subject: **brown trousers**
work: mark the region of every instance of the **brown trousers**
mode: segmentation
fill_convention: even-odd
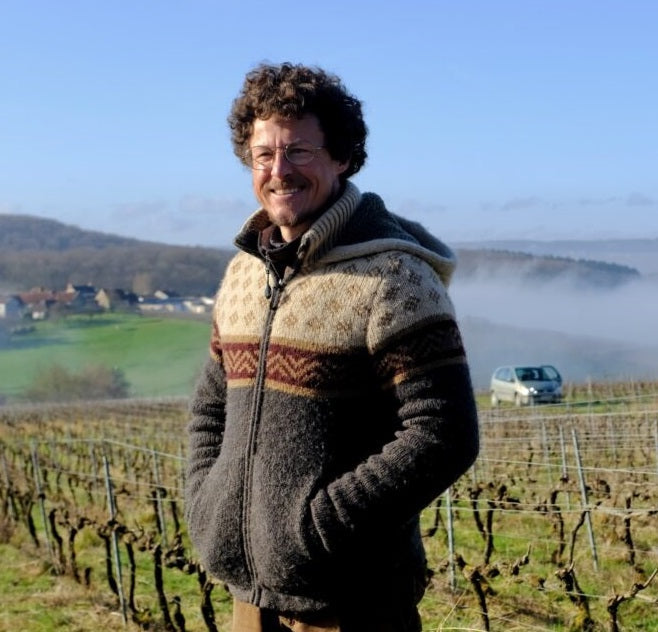
[[[262,610],[250,604],[234,600],[233,607],[233,620],[231,632],[306,632],[418,632],[421,628],[420,619],[416,609],[404,616],[397,616],[395,620],[388,620],[384,621],[375,616],[364,619],[361,624],[354,621],[341,621],[332,617],[328,617],[311,621],[303,621],[278,614],[270,611]]]
[[[287,630],[295,632],[341,632],[337,620],[328,619],[318,620],[311,623],[304,622],[268,611],[264,611],[250,604],[234,600],[233,607],[233,620],[231,632],[277,632]]]

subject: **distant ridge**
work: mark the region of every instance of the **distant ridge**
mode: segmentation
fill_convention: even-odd
[[[0,292],[7,293],[39,287],[58,289],[65,287],[68,283],[79,284],[91,283],[99,288],[119,288],[146,294],[162,288],[184,295],[212,295],[215,291],[224,269],[233,251],[226,249],[178,246],[140,240],[101,232],[84,230],[55,220],[25,215],[0,215]]]
[[[598,240],[586,240],[582,239],[566,240],[498,240],[463,242],[456,244],[457,248],[480,250],[485,249],[501,251],[511,251],[527,253],[536,256],[544,256],[548,255],[565,257],[577,260],[585,259],[609,262],[629,266],[638,270],[641,274],[658,276],[658,238],[637,238],[633,239],[621,238],[613,239],[609,238]]]
[[[559,279],[567,282],[572,285],[582,287],[612,288],[640,278],[640,273],[635,268],[621,264],[585,259],[576,259],[551,255],[536,255],[521,251],[490,249],[471,250],[462,248],[457,250],[460,261],[457,271],[456,278],[485,280],[503,277],[529,283],[547,282]]]
[[[471,248],[485,248],[509,250],[517,250],[530,253],[541,254],[553,253],[557,254],[582,250],[587,251],[593,251],[597,250],[603,254],[612,250],[630,249],[641,252],[646,251],[655,252],[658,248],[658,238],[607,238],[590,240],[584,239],[540,240],[535,239],[521,240],[517,239],[513,240],[483,240],[460,242],[460,247]]]
[[[0,251],[46,250],[59,252],[75,248],[105,248],[113,246],[134,246],[143,243],[154,243],[97,231],[90,231],[52,219],[16,214],[0,214]]]
[[[82,229],[55,220],[26,215],[0,214],[0,291],[4,292],[30,289],[36,287],[62,288],[68,283],[92,283],[98,287],[127,289],[142,293],[164,288],[182,294],[213,294],[233,250],[204,247],[175,246]],[[632,267],[603,261],[582,260],[486,247],[471,248],[457,247],[458,264],[455,280],[499,278],[503,276],[530,283],[543,283],[559,279],[583,287],[616,287],[639,277],[639,272]]]

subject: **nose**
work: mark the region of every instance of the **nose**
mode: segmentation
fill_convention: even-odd
[[[274,153],[272,165],[270,171],[271,175],[281,178],[290,173],[291,173],[294,168],[292,164],[288,161],[282,148],[277,148]]]

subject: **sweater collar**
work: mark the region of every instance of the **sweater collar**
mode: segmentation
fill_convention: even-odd
[[[356,257],[370,256],[386,250],[405,252],[423,259],[435,270],[447,287],[450,281],[456,264],[455,254],[446,244],[433,236],[419,224],[387,211],[383,201],[377,195],[370,193],[361,194],[357,187],[348,181],[341,197],[319,217],[301,237],[296,254],[296,267],[305,267],[313,265],[321,259],[323,263],[331,263]],[[260,233],[271,225],[265,209],[259,209],[249,218],[236,238],[235,244],[244,251],[263,258],[258,246]]]
[[[332,249],[342,230],[354,213],[361,200],[361,194],[358,188],[351,182],[347,180],[343,193],[309,228],[301,237],[297,251],[297,257],[304,260],[306,264],[314,262]],[[234,242],[237,247],[251,254],[262,256],[260,252],[261,234],[272,226],[265,209],[260,208],[248,218],[236,237]]]

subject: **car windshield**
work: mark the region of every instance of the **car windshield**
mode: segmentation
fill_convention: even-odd
[[[517,377],[520,381],[549,381],[550,379],[547,375],[542,367],[515,367],[515,373]]]

